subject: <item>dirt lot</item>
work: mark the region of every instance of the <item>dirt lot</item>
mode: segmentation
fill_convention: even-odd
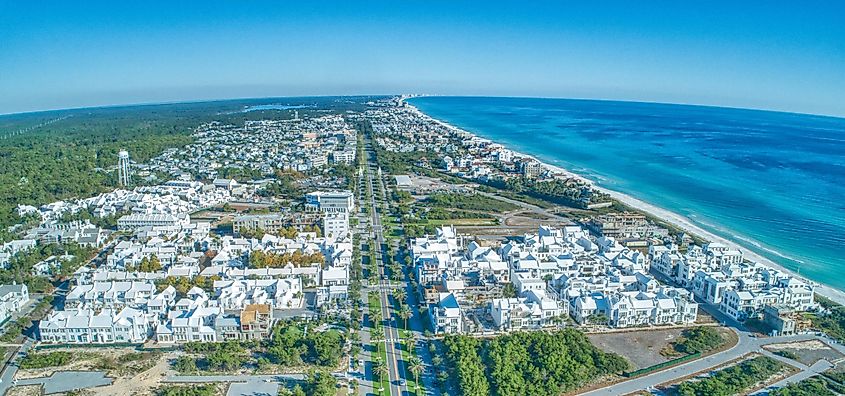
[[[48,376],[57,371],[78,370],[99,370],[107,372],[107,376],[114,379],[112,385],[85,390],[85,395],[153,395],[152,390],[160,385],[160,381],[167,375],[169,368],[169,361],[176,358],[175,352],[142,354],[131,348],[107,348],[99,349],[72,348],[61,350],[71,352],[75,357],[72,362],[64,366],[39,369],[20,369],[15,378],[22,379]],[[27,392],[27,388],[14,388],[16,392]],[[13,393],[23,396],[33,393]],[[33,394],[39,394],[40,389],[34,388],[39,391]]]
[[[41,385],[32,385],[30,386],[20,386],[12,387],[6,394],[6,396],[41,396]]]
[[[843,358],[843,355],[826,344],[818,340],[805,341],[789,343],[773,344],[768,345],[764,348],[772,352],[783,351],[788,351],[794,353],[798,356],[798,361],[806,365],[810,366],[819,360],[824,359],[830,362]]]
[[[602,350],[616,353],[628,359],[632,364],[634,369],[644,368],[670,360],[668,357],[661,355],[660,351],[679,337],[684,329],[645,329],[647,330],[601,334],[591,334],[587,336],[592,343]]]

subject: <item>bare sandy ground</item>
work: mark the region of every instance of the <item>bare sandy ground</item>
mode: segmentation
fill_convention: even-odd
[[[129,377],[121,377],[115,378],[114,382],[109,386],[93,388],[87,391],[89,395],[104,396],[118,395],[137,396],[153,395],[153,389],[159,386],[168,373],[169,365],[168,361],[176,357],[175,353],[167,353],[159,357],[155,365],[145,371],[137,373],[133,376]]]

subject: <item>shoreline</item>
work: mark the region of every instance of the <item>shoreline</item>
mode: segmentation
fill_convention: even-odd
[[[573,177],[588,184],[598,191],[608,194],[612,198],[634,209],[656,217],[684,231],[709,241],[722,243],[734,249],[742,251],[744,259],[777,269],[814,285],[815,293],[832,300],[837,303],[845,305],[845,292],[824,284],[811,280],[788,269],[748,247],[729,239],[722,237],[695,224],[689,218],[627,194],[599,186],[596,182],[581,175],[558,166],[549,164],[531,155],[526,154],[508,147],[504,144],[485,138],[430,116],[405,100],[410,98],[402,97],[399,101],[410,108],[413,112],[433,120],[444,127],[479,139],[497,144],[507,148],[516,154],[536,160],[547,169]]]

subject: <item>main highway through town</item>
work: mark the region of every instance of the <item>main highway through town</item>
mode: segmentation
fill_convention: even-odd
[[[408,392],[405,382],[401,380],[403,376],[403,363],[400,350],[397,345],[400,341],[399,331],[397,327],[398,321],[393,316],[393,311],[388,293],[390,286],[385,275],[385,270],[382,257],[388,251],[384,239],[379,210],[377,205],[374,185],[375,181],[373,174],[378,165],[370,141],[368,141],[366,153],[368,164],[365,168],[367,173],[367,186],[371,202],[367,203],[370,207],[374,244],[377,248],[375,258],[380,277],[380,282],[378,290],[385,333],[384,336],[387,358],[386,364],[388,369],[389,385],[390,394],[400,396]],[[382,202],[387,197],[382,187],[380,191]]]

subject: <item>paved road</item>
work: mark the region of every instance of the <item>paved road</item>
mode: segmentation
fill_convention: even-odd
[[[0,395],[4,395],[12,386],[14,377],[18,371],[17,360],[23,357],[33,344],[33,340],[29,338],[26,338],[23,344],[20,348],[17,353],[15,353],[5,365],[2,374],[0,374],[0,391]]]
[[[377,165],[375,155],[370,142],[368,140],[366,153],[369,165],[366,167],[367,185],[370,195],[370,213],[375,245],[379,249],[375,251],[375,258],[380,277],[380,285],[379,292],[382,315],[384,321],[385,341],[387,361],[390,394],[401,396],[407,392],[407,385],[399,385],[404,373],[404,362],[401,357],[401,353],[397,346],[400,339],[398,330],[396,326],[397,321],[393,314],[388,292],[389,284],[385,279],[385,270],[382,257],[386,249],[378,206],[376,202],[374,184],[375,180],[373,176],[374,169]],[[381,184],[380,194],[383,201],[386,197],[383,184]],[[380,179],[378,183],[384,183]]]
[[[44,394],[64,393],[76,390],[87,389],[100,386],[104,386],[112,384],[113,379],[106,377],[105,371],[58,371],[48,377],[43,377],[18,380],[17,386],[38,385],[43,387]]]
[[[244,374],[242,375],[171,375],[166,377],[162,382],[171,383],[195,383],[218,382],[239,382],[262,381],[268,380],[278,382],[285,382],[302,381],[306,377],[302,374],[272,374],[258,375],[260,374],[250,375]]]
[[[815,375],[822,366],[818,362],[811,367],[770,353],[763,348],[764,345],[779,343],[803,341],[816,339],[826,343],[841,353],[845,354],[845,348],[842,344],[831,342],[830,339],[812,334],[805,334],[790,336],[766,337],[758,338],[737,323],[720,314],[712,307],[701,304],[701,308],[711,313],[716,319],[728,324],[738,337],[738,343],[733,347],[727,350],[665,370],[581,394],[593,396],[602,395],[619,395],[632,393],[698,373],[710,370],[726,362],[736,359],[753,352],[771,356],[801,370],[799,373],[781,382],[788,383]]]
[[[812,367],[808,367],[789,377],[780,381],[779,381],[764,389],[754,393],[751,395],[768,395],[769,390],[784,387],[790,384],[795,383],[819,374],[833,367],[831,363],[826,360],[818,360]]]

